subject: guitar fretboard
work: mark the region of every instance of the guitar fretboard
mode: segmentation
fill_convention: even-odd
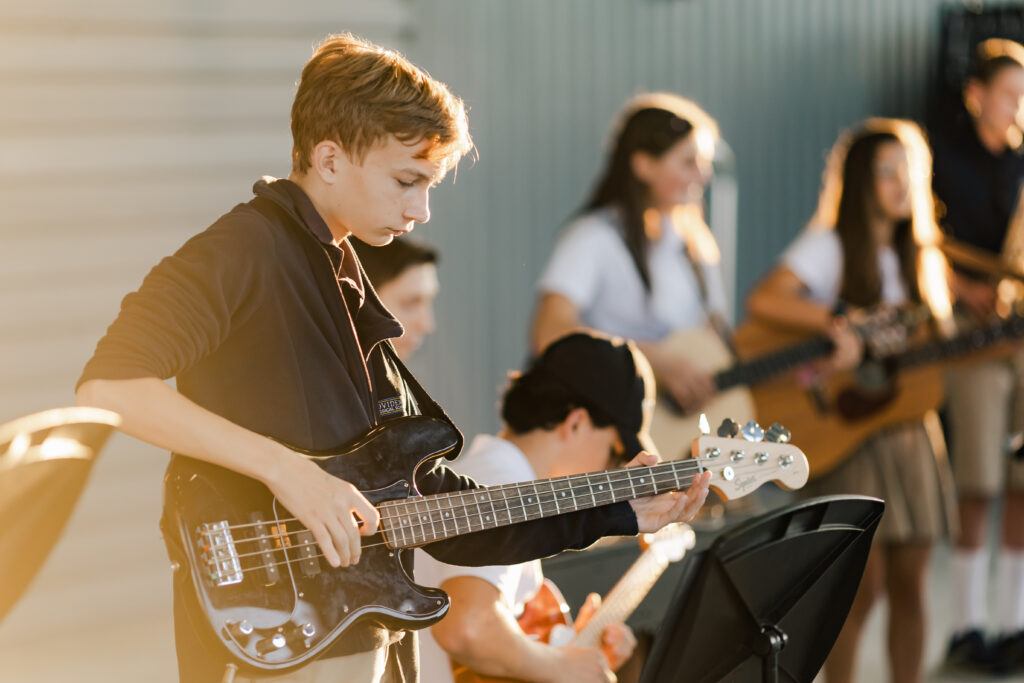
[[[828,337],[815,337],[804,342],[789,346],[779,351],[760,356],[748,361],[738,363],[717,373],[714,378],[715,385],[720,391],[739,385],[753,385],[782,373],[804,363],[829,355],[835,346]]]
[[[603,601],[597,611],[577,635],[572,644],[579,647],[599,647],[605,629],[609,624],[625,622],[643,600],[668,566],[668,560],[650,551],[645,551],[616,584]]]
[[[637,467],[480,488],[386,502],[379,505],[383,533],[389,546],[397,548],[414,547],[459,535],[660,494],[685,488],[705,468],[700,460],[680,460],[647,467]]]
[[[950,339],[928,343],[899,355],[894,360],[899,367],[911,367],[932,362],[982,349],[1002,341],[1024,337],[1024,316],[1014,315],[994,325],[975,328]]]

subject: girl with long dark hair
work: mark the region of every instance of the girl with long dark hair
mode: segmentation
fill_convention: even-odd
[[[674,331],[706,325],[712,319],[726,318],[727,306],[716,244],[702,217],[702,198],[708,181],[718,133],[716,123],[696,104],[669,92],[636,96],[626,105],[614,130],[611,154],[593,193],[561,236],[538,286],[540,296],[533,325],[532,342],[535,352],[572,329],[586,327],[635,340],[649,358],[660,388],[672,396],[687,413],[697,408],[715,391],[709,373],[698,370],[690,360],[667,351],[658,343]]]
[[[1024,354],[953,369],[947,375],[948,405],[954,473],[959,495],[960,531],[953,554],[951,595],[955,619],[947,653],[947,663],[959,666],[993,668],[1003,674],[1024,668],[1024,462],[1005,457],[1007,435],[1024,427]],[[962,91],[962,106],[957,106],[952,116],[935,127],[935,193],[944,206],[943,227],[950,236],[974,248],[1021,264],[1024,237],[1024,209],[1019,200],[1024,175],[1024,116],[1024,46],[1009,40],[991,39],[979,44],[977,57]],[[953,275],[958,304],[980,322],[994,317],[998,290],[992,276],[962,268]],[[996,556],[996,581],[989,582],[989,537],[1001,536]],[[990,620],[987,608],[990,584],[999,606]],[[990,512],[1001,495],[1004,499],[1000,525]]]
[[[945,261],[936,248],[938,236],[930,187],[931,163],[927,145],[917,126],[906,121],[873,119],[840,139],[832,150],[817,213],[808,229],[786,250],[779,265],[757,285],[747,302],[752,315],[764,322],[815,333],[839,329],[834,368],[851,368],[860,363],[862,344],[850,327],[836,326],[837,312],[918,303],[928,305],[939,319],[948,320],[949,300]],[[925,578],[932,544],[950,533],[954,506],[941,432],[934,414],[923,420],[885,428],[868,439],[839,468],[811,482],[804,490],[805,495],[862,494],[885,499],[887,509],[878,529],[861,584],[848,618],[825,667],[828,683],[852,681],[858,643],[868,614],[879,596],[886,595],[889,605],[888,651],[891,680],[910,683],[921,680],[925,637]]]

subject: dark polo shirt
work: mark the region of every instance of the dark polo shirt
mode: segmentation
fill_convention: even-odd
[[[321,450],[345,444],[380,422],[401,415],[426,414],[448,419],[397,357],[388,339],[401,335],[401,327],[380,303],[346,240],[335,246],[328,228],[305,193],[291,181],[264,179],[254,185],[255,199],[232,210],[153,268],[137,291],[124,298],[119,315],[102,338],[79,379],[177,378],[178,390],[194,402],[246,428],[304,449]],[[603,535],[636,534],[636,518],[627,502],[463,536],[425,546],[425,550],[445,563],[460,565],[513,564],[587,546]],[[175,572],[175,625],[180,675],[186,681],[219,681],[225,665],[218,652],[202,645],[209,626],[190,623],[183,608],[194,596],[188,571]],[[416,680],[414,639],[368,623],[341,638],[327,656],[354,653],[398,642],[390,661],[397,680]],[[417,485],[424,494],[473,488],[475,483],[439,463],[417,475]],[[173,534],[164,534],[172,555],[177,553]],[[175,468],[182,456],[174,455],[169,466]]]
[[[1001,252],[1008,227],[1017,204],[1021,182],[1024,178],[1024,157],[1019,150],[1007,149],[995,155],[982,144],[969,117],[962,111],[959,116],[932,132],[934,159],[933,189],[940,204],[940,222],[944,230],[958,240],[996,254]]]

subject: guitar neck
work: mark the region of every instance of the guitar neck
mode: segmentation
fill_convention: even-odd
[[[381,516],[382,531],[388,546],[396,548],[415,547],[456,536],[645,497],[686,488],[694,478],[705,469],[701,459],[689,459],[663,463],[649,467],[637,467],[487,487],[385,502],[377,506]]]
[[[742,385],[754,385],[769,379],[800,365],[829,355],[835,346],[828,337],[816,337],[806,341],[786,347],[778,351],[760,356],[748,361],[738,363],[717,373],[713,379],[719,391]]]
[[[928,343],[900,354],[892,359],[898,368],[907,368],[935,362],[981,350],[1003,341],[1024,337],[1024,316],[1014,315],[994,325],[973,329],[949,339]]]
[[[605,629],[609,624],[625,622],[643,600],[668,566],[669,560],[648,549],[637,560],[615,585],[603,601],[601,605],[573,640],[573,645],[581,647],[599,647]]]

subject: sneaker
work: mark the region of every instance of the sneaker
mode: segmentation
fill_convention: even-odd
[[[990,669],[992,665],[992,654],[989,646],[982,632],[978,629],[972,629],[956,633],[951,638],[947,650],[945,665],[950,668],[980,671]]]
[[[1003,634],[996,638],[991,647],[991,669],[993,673],[1000,675],[1007,675],[1024,671],[1024,629],[1013,633]]]

